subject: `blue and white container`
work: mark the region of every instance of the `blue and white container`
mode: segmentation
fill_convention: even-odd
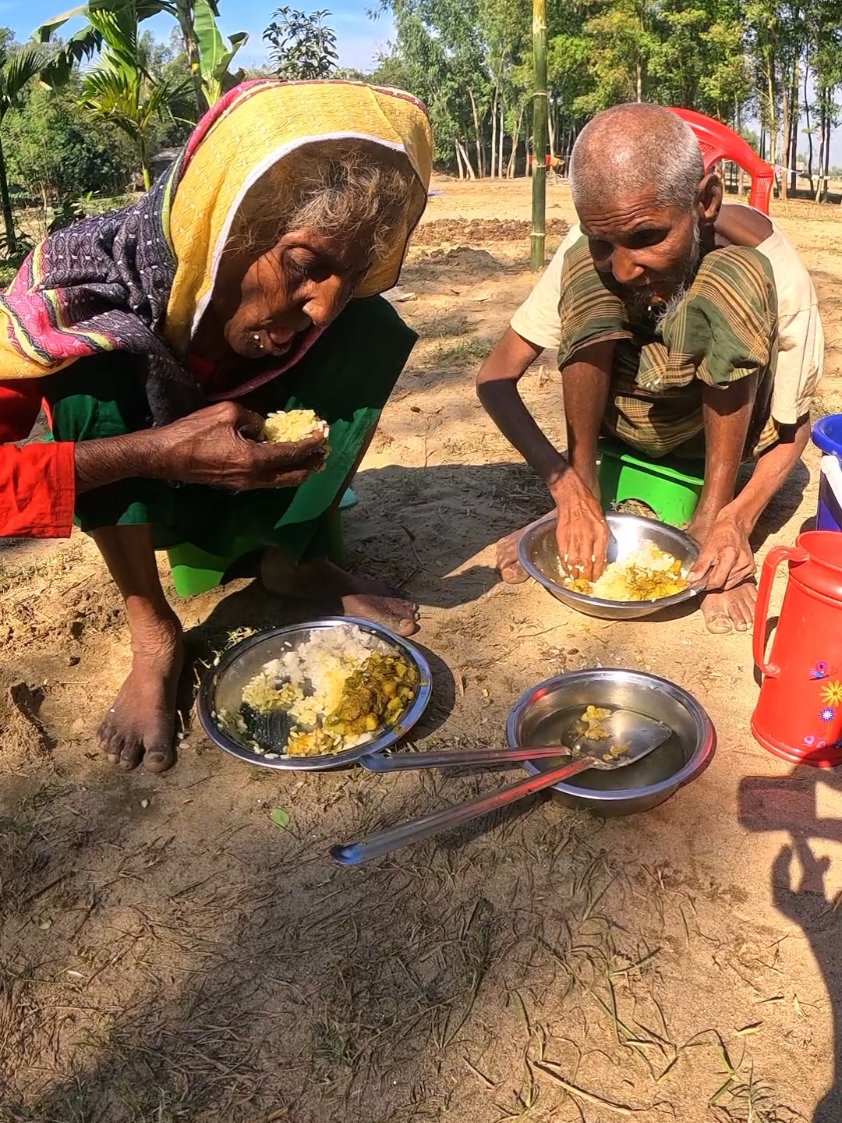
[[[812,431],[812,442],[824,453],[820,465],[821,472],[816,530],[842,531],[842,415],[833,415],[822,418],[814,424]]]

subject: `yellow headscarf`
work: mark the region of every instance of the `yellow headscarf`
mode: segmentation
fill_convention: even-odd
[[[235,216],[247,192],[270,170],[276,168],[288,155],[310,145],[358,139],[405,155],[419,181],[412,210],[357,294],[368,297],[391,288],[398,280],[409,237],[424,211],[431,172],[432,139],[428,119],[420,104],[406,94],[351,82],[332,81],[292,83],[269,82],[247,88],[213,124],[190,159],[173,201],[170,219],[170,237],[178,265],[166,314],[166,336],[176,352],[183,355],[209,300]]]

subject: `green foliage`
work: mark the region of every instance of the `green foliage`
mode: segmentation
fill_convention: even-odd
[[[840,115],[835,101],[842,86],[842,0],[607,0],[548,0],[548,84],[551,144],[555,152],[566,152],[580,127],[596,112],[619,102],[640,100],[693,108],[741,129],[746,118],[754,116],[763,126],[758,139],[769,161],[796,162],[799,116],[806,114],[827,162],[830,132]],[[371,78],[404,86],[428,102],[435,129],[438,162],[474,174],[495,168],[489,153],[502,115],[507,150],[524,154],[530,141],[532,76],[531,4],[497,0],[380,0],[393,13],[397,36],[389,55],[381,59]]]
[[[226,47],[216,24],[219,12],[216,0],[90,0],[89,3],[52,18],[36,30],[33,37],[42,44],[52,43],[63,26],[72,18],[83,17],[89,22],[59,48],[42,74],[43,81],[53,87],[59,87],[67,82],[75,67],[93,57],[103,46],[102,19],[133,20],[138,24],[156,15],[167,14],[176,21],[182,38],[186,75],[192,82],[194,91],[193,121],[217,100],[240,76],[229,72],[228,68],[235,55],[248,39],[247,33],[240,32],[230,37]]]
[[[19,104],[25,89],[40,70],[43,63],[43,54],[39,47],[32,45],[14,49],[11,33],[4,30],[0,50],[0,126],[11,110]],[[7,262],[14,262],[21,251],[22,241],[15,227],[8,182],[7,160],[0,142],[0,205],[3,217],[4,235],[0,252]]]
[[[114,194],[126,189],[137,167],[137,161],[132,144],[110,124],[87,116],[80,111],[81,81],[75,74],[71,84],[56,93],[44,88],[33,87],[19,108],[9,113],[3,128],[3,137],[11,180],[25,198],[42,201],[45,206],[59,199],[80,197],[90,192]]]
[[[242,72],[232,74],[230,70],[231,63],[238,52],[248,41],[248,33],[238,32],[231,36],[227,46],[218,28],[213,9],[208,0],[193,0],[195,33],[199,51],[199,65],[203,94],[209,106],[219,101],[225,93],[242,79]]]
[[[91,25],[101,38],[102,46],[98,66],[84,75],[82,86],[83,106],[94,115],[113,124],[127,135],[136,147],[146,188],[151,187],[150,150],[156,122],[171,114],[170,101],[184,89],[188,81],[187,76],[170,79],[152,75],[144,64],[142,45],[138,30],[138,10],[133,0],[125,0],[118,10],[92,9],[88,14]]]
[[[335,32],[323,22],[331,13],[325,9],[308,14],[288,7],[282,7],[273,12],[272,21],[264,32],[263,39],[268,45],[275,72],[280,77],[288,80],[329,78],[335,71],[338,63]]]

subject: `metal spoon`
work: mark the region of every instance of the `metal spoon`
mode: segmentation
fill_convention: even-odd
[[[566,756],[594,756],[601,759],[613,743],[625,746],[632,759],[637,759],[641,751],[657,748],[672,736],[672,730],[662,723],[631,710],[618,709],[601,723],[607,731],[609,737],[596,739],[581,736],[573,742],[572,749],[565,746],[535,747],[527,746],[504,749],[477,748],[457,751],[400,753],[387,755],[377,754],[362,758],[360,762],[368,771],[383,773],[414,769],[438,768],[501,763]]]
[[[444,830],[451,829],[510,804],[589,769],[612,770],[628,766],[653,752],[670,734],[669,729],[666,737],[643,746],[630,746],[622,755],[606,760],[602,756],[588,755],[574,762],[527,779],[415,820],[403,823],[372,835],[368,839],[345,845],[334,846],[330,852],[335,861],[347,865],[358,865],[412,843],[424,840]],[[559,756],[567,750],[560,748],[556,752]]]

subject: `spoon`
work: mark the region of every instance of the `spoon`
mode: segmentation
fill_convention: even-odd
[[[573,762],[470,800],[384,830],[355,843],[334,846],[330,852],[336,862],[346,865],[358,865],[403,847],[426,839],[442,831],[454,828],[549,787],[589,769],[613,770],[627,766],[650,754],[672,734],[665,726],[666,734],[661,740],[650,739],[647,745],[636,744],[625,748],[622,755],[586,755]],[[555,751],[556,755],[570,755],[570,750],[560,747]],[[457,756],[453,753],[436,755]],[[429,755],[418,753],[418,757]]]
[[[434,752],[411,752],[386,755],[378,753],[363,758],[360,762],[368,771],[384,773],[413,769],[440,768],[535,760],[562,756],[603,758],[613,744],[625,746],[629,761],[639,758],[641,752],[660,747],[672,734],[672,730],[662,723],[631,710],[617,709],[600,723],[608,735],[600,738],[588,737],[586,733],[573,742],[572,749],[565,746],[536,747],[526,746],[505,749],[477,748],[465,750]]]

